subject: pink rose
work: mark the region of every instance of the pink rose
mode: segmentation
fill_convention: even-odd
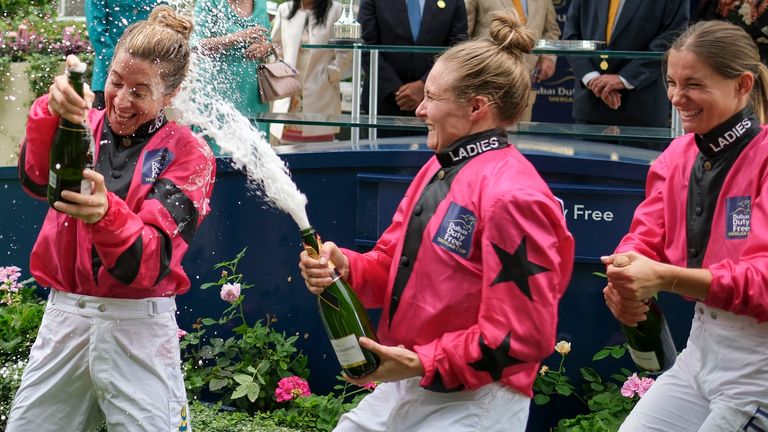
[[[184,337],[188,333],[184,330],[179,328],[177,330],[177,337],[180,339]]]
[[[226,301],[230,303],[234,303],[238,299],[240,295],[241,287],[239,283],[232,284],[228,283],[222,286],[220,294],[222,300]]]

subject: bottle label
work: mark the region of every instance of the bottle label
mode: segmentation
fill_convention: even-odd
[[[652,371],[657,371],[661,369],[661,366],[657,356],[656,352],[652,351],[648,352],[634,350],[632,347],[628,347],[631,357],[637,366],[645,370]]]
[[[57,187],[56,186],[57,180],[57,176],[56,174],[53,170],[49,170],[49,180],[48,185],[53,188]]]
[[[358,338],[354,334],[350,334],[341,338],[335,339],[331,339],[331,343],[336,354],[338,360],[343,368],[349,368],[361,365],[366,363],[366,360],[358,342]]]

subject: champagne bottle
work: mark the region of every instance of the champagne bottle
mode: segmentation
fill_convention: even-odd
[[[93,167],[93,138],[90,130],[85,123],[81,124],[74,123],[64,118],[61,118],[51,146],[49,157],[49,177],[47,195],[49,205],[53,207],[55,201],[67,201],[61,198],[62,190],[68,190],[85,194],[91,194],[91,183],[83,178],[83,169]],[[78,69],[68,68],[67,73],[70,84],[79,95],[83,97],[83,81],[86,65],[81,62]]]
[[[376,341],[376,336],[367,313],[356,295],[349,285],[342,279],[338,271],[334,268],[335,276],[333,281],[317,298],[318,307],[322,321],[341,367],[348,376],[358,378],[368,374],[375,370],[379,364],[379,358],[373,353],[359,346],[359,338],[363,336]],[[319,252],[322,242],[313,227],[300,230],[305,249],[310,256],[315,258],[319,257]]]
[[[631,357],[636,365],[641,369],[650,373],[661,373],[671,368],[675,361],[677,352],[666,320],[656,300],[652,299],[647,303],[649,310],[646,314],[647,320],[638,322],[636,327],[622,325],[622,330],[625,336]]]

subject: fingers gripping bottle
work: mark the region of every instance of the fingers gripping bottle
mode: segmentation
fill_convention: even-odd
[[[636,327],[627,326],[622,324],[622,331],[625,336],[631,357],[638,368],[650,373],[656,374],[661,373],[671,368],[675,361],[677,353],[667,322],[657,301],[652,298],[645,303],[650,308],[646,314],[646,320],[638,322]],[[617,256],[612,263],[617,267],[626,267],[631,263],[626,256]]]
[[[61,198],[62,190],[68,190],[85,194],[91,194],[91,182],[83,178],[83,169],[93,167],[93,140],[91,131],[86,124],[76,124],[62,117],[52,143],[49,156],[49,174],[47,194],[49,204],[52,208],[55,201],[66,201]],[[80,63],[78,69],[68,68],[67,73],[70,84],[79,95],[83,97],[83,80],[86,67],[85,63]]]
[[[379,364],[379,358],[373,353],[359,346],[359,338],[363,336],[376,341],[376,336],[366,311],[352,289],[341,277],[338,271],[334,269],[335,275],[333,281],[317,298],[318,307],[322,321],[342,369],[349,377],[358,378],[368,374],[375,370]],[[305,249],[311,257],[318,258],[322,242],[313,227],[300,230]]]

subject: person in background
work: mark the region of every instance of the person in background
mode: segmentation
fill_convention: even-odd
[[[358,20],[362,29],[362,38],[366,44],[379,45],[450,46],[467,39],[467,18],[464,0],[397,0],[361,0],[358,15]],[[397,52],[380,52],[378,63],[378,92],[377,109],[379,115],[400,116],[415,116],[415,110],[424,97],[424,82],[434,62],[435,53]],[[378,129],[378,137],[408,135],[403,131]],[[366,105],[368,96],[366,82],[363,100]],[[363,65],[368,76],[369,62],[364,60]],[[420,136],[424,132],[417,132]]]
[[[256,123],[255,116],[259,113],[269,111],[269,104],[261,101],[256,75],[258,66],[271,52],[273,48],[269,39],[269,19],[266,6],[266,0],[196,0],[194,14],[195,30],[193,36],[193,44],[197,50],[207,61],[200,61],[196,72],[198,79],[204,79],[211,93],[230,103],[243,115],[251,119],[253,124],[268,134],[268,127]],[[220,148],[212,140],[208,141],[216,154],[220,154]]]
[[[380,356],[380,367],[367,376],[348,380],[360,386],[373,381],[383,382],[354,409],[342,416],[335,431],[525,431],[533,385],[541,361],[554,351],[558,304],[570,280],[574,255],[574,241],[566,226],[562,207],[532,165],[507,140],[506,128],[515,123],[525,106],[530,88],[529,73],[522,56],[531,52],[534,42],[529,31],[523,28],[514,14],[497,14],[492,19],[489,38],[457,44],[439,56],[425,83],[425,97],[415,112],[429,126],[427,144],[435,153],[414,178],[389,225],[372,251],[362,254],[325,242],[316,261],[303,252],[300,257],[300,269],[310,292],[319,293],[332,282],[331,262],[356,291],[366,307],[384,307],[378,328],[379,343],[361,337],[360,344]]]
[[[534,39],[559,40],[561,33],[560,28],[557,22],[557,15],[552,0],[465,0],[468,20],[468,33],[471,39],[488,37],[491,14],[495,11],[515,11],[523,23],[532,33]],[[557,56],[553,55],[535,55],[531,54],[525,56],[525,60],[530,69],[531,83],[535,85],[551,77],[555,72]],[[537,93],[534,89],[530,95],[529,102],[519,121],[529,122],[532,118],[532,109],[536,99]]]
[[[94,53],[94,61],[92,72],[91,88],[95,95],[93,106],[99,109],[104,109],[104,89],[110,63],[113,57],[115,46],[126,27],[137,21],[147,19],[154,6],[158,4],[158,0],[85,0],[85,10],[87,31]]]
[[[700,0],[695,10],[692,15],[692,21],[697,22],[703,20],[721,19],[741,27],[751,36],[757,45],[760,53],[761,60],[765,65],[768,60],[768,16],[766,12],[768,8],[768,4],[764,1],[746,1],[738,2],[731,0]]]
[[[613,255],[602,258],[607,267],[608,284],[604,290],[605,300],[615,318],[630,326],[644,319],[645,301],[662,290],[697,302],[688,342],[672,368],[659,377],[629,415],[620,430],[624,432],[768,431],[768,364],[765,360],[765,347],[768,343],[768,236],[764,230],[768,223],[768,163],[768,127],[762,126],[768,118],[768,70],[760,61],[758,49],[749,35],[739,27],[723,21],[705,21],[692,25],[672,46],[664,58],[668,97],[679,113],[686,135],[676,138],[652,164],[647,179],[646,197],[636,210],[629,232],[621,241]],[[616,256],[631,262],[627,267],[613,266]]]
[[[301,48],[302,44],[326,45],[333,34],[333,24],[341,17],[342,9],[340,4],[331,0],[292,0],[281,4],[277,10],[272,29],[272,42],[282,53],[283,60],[299,70],[302,83],[302,92],[296,96],[275,101],[272,106],[272,112],[279,113],[294,112],[315,113],[337,115],[341,113],[340,80],[351,64],[351,51],[343,50],[309,49]],[[270,128],[271,134],[282,142],[330,141],[334,139],[334,134],[339,132],[339,128],[326,126],[273,124]]]
[[[580,123],[623,126],[669,127],[670,105],[664,97],[664,82],[660,72],[660,61],[637,58],[617,58],[583,57],[568,57],[575,75],[573,101],[573,119]],[[573,0],[570,4],[563,32],[563,40],[594,40],[607,42],[607,49],[618,51],[665,51],[676,37],[687,27],[689,16],[689,0],[632,1],[614,0]]]
[[[84,177],[93,183],[93,195],[66,191],[48,212],[30,256],[30,270],[39,285],[51,288],[44,316],[10,412],[7,432],[94,431],[105,419],[109,431],[189,431],[189,414],[180,362],[175,296],[188,291],[191,282],[180,264],[200,223],[208,213],[215,173],[215,158],[207,145],[187,128],[166,120],[164,109],[178,92],[189,67],[192,22],[166,6],[157,6],[148,19],[129,26],[117,44],[105,88],[105,110],[87,109],[94,96],[87,88],[82,99],[69,84],[66,75],[57,76],[48,93],[33,102],[19,159],[20,183],[31,196],[45,199],[50,148],[61,117],[76,123],[86,122],[93,130],[96,144],[94,169],[84,169]],[[66,63],[74,68],[80,61],[71,55]]]

